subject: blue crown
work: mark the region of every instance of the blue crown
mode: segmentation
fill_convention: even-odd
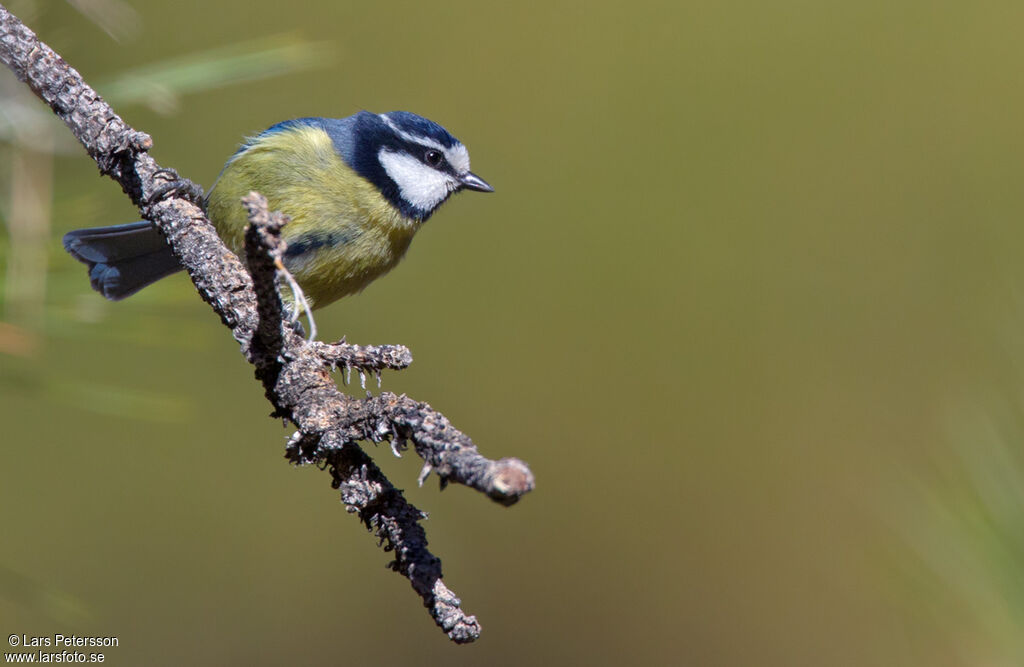
[[[457,145],[459,141],[444,128],[435,122],[413,113],[405,111],[395,111],[382,114],[400,130],[414,136],[432,139],[447,148]]]

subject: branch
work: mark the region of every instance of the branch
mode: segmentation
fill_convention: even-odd
[[[408,579],[439,626],[458,644],[475,640],[481,629],[474,616],[465,615],[458,599],[442,582],[440,560],[428,551],[425,533],[419,522],[425,515],[406,501],[356,441],[389,442],[397,455],[411,442],[424,463],[420,483],[433,471],[443,483],[454,482],[474,488],[501,504],[510,505],[533,488],[533,475],[525,464],[514,457],[493,461],[480,455],[472,441],[427,404],[387,392],[358,400],[341,393],[328,373],[332,369],[357,370],[364,388],[366,375],[379,377],[383,369],[399,370],[411,364],[411,352],[401,345],[363,346],[341,343],[306,342],[285,316],[278,291],[280,259],[284,247],[279,231],[287,220],[278,213],[269,213],[265,199],[254,193],[244,199],[251,222],[246,234],[247,272],[241,261],[223,245],[201,208],[198,187],[161,167],[146,152],[153,146],[150,137],[129,127],[68,65],[7,10],[0,6],[0,59],[62,119],[106,175],[117,181],[146,218],[162,232],[203,298],[232,332],[274,407],[273,416],[287,419],[298,427],[286,448],[286,457],[295,464],[318,464],[326,468],[348,511],[356,514],[396,557],[390,566]]]

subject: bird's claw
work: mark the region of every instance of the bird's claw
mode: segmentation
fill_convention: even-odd
[[[162,168],[155,171],[153,175],[154,180],[161,180],[166,182],[155,187],[148,198],[147,203],[150,205],[172,196],[184,199],[203,209],[206,195],[201,187],[189,179],[181,178],[174,169]]]
[[[310,328],[308,340],[313,341],[316,337],[317,329],[310,304],[307,298],[298,283],[278,257],[274,262],[279,274],[288,285],[293,295],[293,302],[286,310],[288,311],[290,324],[297,326],[301,331],[300,315],[305,314]]]

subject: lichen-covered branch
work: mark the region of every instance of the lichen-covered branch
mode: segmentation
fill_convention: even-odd
[[[285,452],[291,462],[324,464],[349,511],[355,513],[380,539],[386,550],[395,552],[394,569],[408,578],[439,626],[457,643],[473,641],[481,630],[475,618],[462,612],[459,599],[442,583],[440,561],[427,550],[421,512],[407,502],[356,442],[390,440],[393,451],[400,453],[409,442],[424,461],[420,482],[432,471],[443,481],[465,484],[508,506],[534,487],[530,469],[518,459],[490,460],[480,455],[472,441],[426,404],[387,392],[357,400],[339,391],[329,370],[356,371],[365,387],[366,374],[379,378],[382,370],[404,368],[412,362],[409,350],[400,345],[360,346],[341,342],[333,344],[306,341],[286,317],[277,289],[282,248],[279,232],[284,218],[268,211],[264,200],[256,194],[246,199],[251,222],[246,245],[248,270],[222,243],[202,210],[198,187],[159,166],[147,152],[153,145],[150,137],[129,127],[68,65],[7,10],[0,5],[0,59],[62,119],[104,173],[119,183],[146,219],[151,221],[164,235],[200,293],[240,343],[277,415],[292,422],[298,427]]]

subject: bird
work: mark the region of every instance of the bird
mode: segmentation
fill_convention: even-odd
[[[281,232],[286,245],[281,262],[300,289],[310,323],[313,327],[311,311],[357,292],[396,266],[405,254],[415,233],[450,196],[462,190],[493,192],[493,187],[471,171],[468,149],[441,125],[409,111],[396,111],[378,114],[363,110],[344,118],[303,117],[281,122],[245,140],[226,163],[207,196],[200,203],[228,249],[242,255],[248,217],[240,199],[254,189],[266,197],[269,209],[281,211],[292,219]],[[64,250],[88,266],[91,287],[109,300],[120,300],[183,268],[158,230],[148,221],[73,230],[63,236]]]

